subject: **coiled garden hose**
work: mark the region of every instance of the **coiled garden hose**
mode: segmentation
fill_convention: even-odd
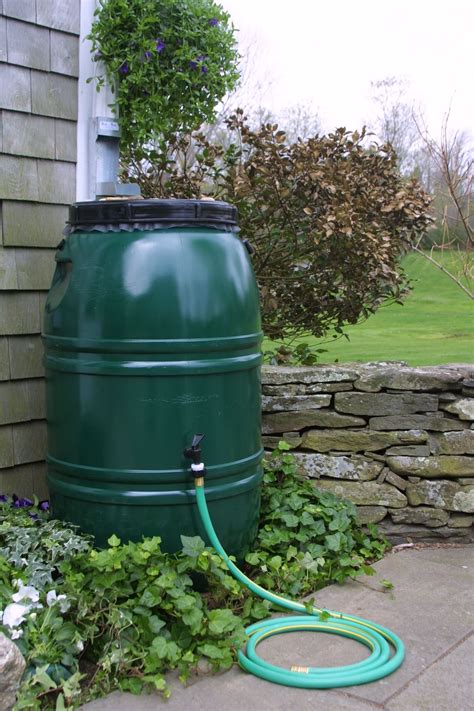
[[[251,625],[245,629],[250,638],[245,648],[238,651],[238,660],[241,667],[252,674],[269,681],[287,686],[324,689],[364,684],[380,679],[392,673],[402,664],[404,657],[404,644],[395,634],[382,626],[358,617],[314,607],[309,614],[305,605],[279,596],[264,589],[245,576],[229,558],[217,536],[210,518],[205,496],[204,485],[204,465],[191,465],[195,478],[195,487],[197,503],[202,522],[211,543],[222,558],[233,576],[256,595],[278,606],[304,614],[264,620]],[[350,665],[328,668],[293,666],[289,670],[266,662],[257,653],[257,644],[273,635],[297,631],[312,631],[339,635],[359,642],[371,650],[370,657]]]

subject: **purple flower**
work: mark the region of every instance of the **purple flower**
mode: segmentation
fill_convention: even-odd
[[[1,495],[0,496],[0,502],[2,503],[6,503],[8,500],[8,496],[3,494]]]
[[[48,511],[50,507],[49,501],[48,500],[44,500],[39,503],[38,508],[42,511]]]
[[[213,27],[217,26],[219,24],[219,20],[215,17],[209,20],[208,19],[208,24]]]
[[[15,508],[21,508],[28,507],[33,505],[33,501],[27,498],[21,498],[19,497],[15,494],[13,494],[12,499],[12,506]]]
[[[165,47],[165,42],[159,38],[157,38],[156,41],[156,49],[157,53],[161,53]]]
[[[150,61],[153,55],[154,54],[150,51],[148,50],[144,52],[144,57],[145,61]]]
[[[38,514],[29,512],[29,517],[34,520],[38,520],[39,518]]]
[[[123,64],[119,67],[119,71],[121,74],[125,74],[129,73],[129,67],[128,62],[124,61],[126,62],[121,63]]]
[[[195,60],[191,60],[189,61],[189,65],[191,69],[195,69],[198,68],[199,64],[201,64],[201,71],[202,73],[206,73],[208,72],[208,68],[203,64],[202,63],[207,59],[207,55],[198,55]]]

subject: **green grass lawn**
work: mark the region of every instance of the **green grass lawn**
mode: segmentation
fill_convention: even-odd
[[[346,328],[350,341],[344,338],[320,345],[328,351],[321,355],[321,362],[336,362],[386,360],[405,360],[410,365],[429,365],[447,363],[474,363],[474,306],[472,300],[447,276],[420,255],[410,254],[405,258],[403,265],[412,282],[412,290],[403,305],[393,304],[382,307],[364,323]],[[453,255],[445,254],[444,261],[447,268],[454,258]],[[316,339],[304,338],[304,342],[319,343]]]

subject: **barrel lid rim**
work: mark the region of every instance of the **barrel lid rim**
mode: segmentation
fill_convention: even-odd
[[[225,225],[237,225],[237,208],[224,201],[197,199],[152,199],[143,199],[84,201],[73,203],[69,208],[69,217],[66,223],[72,226],[99,224],[129,224],[157,222],[168,223],[187,223],[196,225],[213,223]]]

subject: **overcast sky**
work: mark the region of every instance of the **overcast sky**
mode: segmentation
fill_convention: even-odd
[[[369,122],[374,110],[370,100],[370,82],[392,76],[403,78],[409,83],[413,103],[423,109],[428,125],[433,132],[438,132],[444,115],[451,104],[451,128],[474,132],[474,1],[460,0],[410,0],[361,0],[357,2],[344,0],[220,0],[220,4],[229,11],[239,34],[242,48],[252,42],[258,47],[253,75],[262,80],[267,87],[264,103],[277,112],[286,106],[300,102],[311,102],[320,115],[325,131],[343,125],[353,129]]]

